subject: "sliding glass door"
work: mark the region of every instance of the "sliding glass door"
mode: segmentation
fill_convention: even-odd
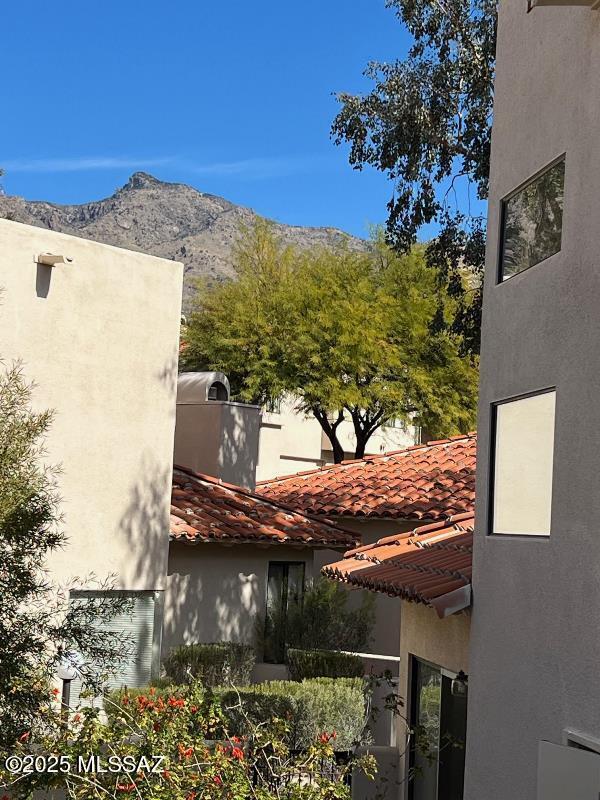
[[[456,680],[457,675],[413,657],[412,663],[411,719],[414,734],[411,752],[411,770],[413,774],[409,790],[410,800],[462,800],[464,781],[464,748],[466,737],[466,718],[467,704],[465,684]]]

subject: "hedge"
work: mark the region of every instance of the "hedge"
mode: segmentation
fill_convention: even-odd
[[[292,648],[287,649],[287,663],[291,679],[295,681],[319,677],[340,678],[358,678],[364,676],[364,665],[362,659],[357,656],[340,652],[323,650],[304,650]]]
[[[212,687],[226,684],[245,685],[249,683],[251,675],[256,659],[254,648],[249,645],[229,642],[183,645],[173,649],[163,663],[168,680],[175,684],[187,684],[193,679],[201,681],[203,685]]]
[[[365,743],[366,706],[365,695],[365,681],[361,678],[319,678],[302,681],[271,681],[236,690],[217,690],[223,711],[231,729],[240,734],[245,734],[244,726],[248,724],[246,717],[253,725],[268,721],[276,717],[286,719],[288,723],[288,745],[294,749],[305,749],[320,733],[336,731],[335,749],[341,751],[348,750],[358,743]]]
[[[130,703],[139,695],[150,695],[155,702],[161,696],[165,702],[169,697],[186,698],[193,692],[193,702],[219,705],[222,711],[224,728],[210,736],[218,739],[223,734],[243,736],[248,733],[250,727],[278,719],[285,721],[287,729],[285,739],[290,748],[300,750],[309,747],[322,732],[336,733],[334,744],[336,750],[345,751],[360,743],[368,743],[365,730],[366,716],[366,685],[364,679],[350,678],[319,678],[305,681],[273,681],[239,688],[223,687],[201,689],[199,684],[158,688],[128,689],[113,692],[105,708],[109,717],[114,716],[123,705],[124,697]]]

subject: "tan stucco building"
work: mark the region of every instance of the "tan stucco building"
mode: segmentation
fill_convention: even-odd
[[[256,478],[260,481],[334,463],[332,445],[315,418],[299,410],[297,399],[288,395],[262,411]],[[367,454],[378,454],[408,447],[419,441],[420,429],[399,419],[393,419],[376,430],[368,441],[366,450]],[[354,458],[356,442],[352,421],[347,417],[338,428],[338,438],[347,458]]]
[[[46,441],[46,463],[60,466],[58,481],[68,545],[52,555],[48,565],[53,581],[68,586],[76,576],[78,588],[84,591],[96,585],[86,577],[93,572],[100,581],[112,575],[115,589],[135,592],[136,626],[144,641],[144,654],[127,680],[148,680],[151,663],[157,667],[168,554],[168,515],[171,480],[182,275],[182,264],[0,219],[0,357],[7,363],[20,360],[25,380],[34,383],[33,402],[35,409],[52,409],[55,415]]]

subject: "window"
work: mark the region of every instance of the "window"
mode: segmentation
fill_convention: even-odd
[[[305,566],[304,562],[287,562],[279,561],[269,563],[267,589],[264,645],[264,661],[271,663],[283,663],[285,656],[285,649],[287,641],[287,626],[290,615],[301,606],[304,587],[304,574]]]
[[[491,521],[490,532],[496,534],[516,534],[546,536],[550,534],[556,391],[550,390],[542,393],[503,402],[493,407],[493,441],[491,488]]]
[[[560,251],[561,247],[564,189],[565,162],[563,158],[503,201],[502,207],[500,272],[499,280],[503,281],[539,263]]]
[[[119,666],[118,671],[111,676],[107,682],[107,688],[112,689],[126,685],[131,687],[146,686],[158,671],[160,652],[160,640],[162,604],[162,593],[151,591],[71,591],[69,603],[84,603],[90,598],[97,598],[105,596],[121,596],[132,600],[127,605],[127,609],[115,615],[110,621],[98,626],[100,630],[124,632],[132,643],[134,654],[132,658]],[[74,708],[77,704],[82,686],[79,677],[71,681],[69,705]]]
[[[401,418],[390,418],[383,423],[383,427],[388,428],[401,429],[399,430],[406,431],[407,429],[407,424],[405,420]]]
[[[281,414],[282,405],[282,401],[281,397],[267,399],[265,406],[265,411],[269,413]]]
[[[208,400],[213,401],[223,401],[227,402],[229,399],[229,394],[226,386],[220,381],[216,381],[209,387],[208,394]]]
[[[415,733],[411,751],[411,766],[415,776],[409,785],[409,800],[463,800],[467,707],[467,677],[463,674],[457,675],[413,657],[412,662],[411,704],[411,723]]]

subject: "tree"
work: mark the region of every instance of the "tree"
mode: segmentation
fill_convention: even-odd
[[[298,398],[298,409],[315,417],[331,442],[336,464],[345,457],[337,432],[344,419],[351,419],[356,437],[355,457],[362,457],[371,435],[389,418],[403,418],[424,426],[433,436],[462,432],[474,425],[477,372],[473,359],[459,355],[460,344],[443,330],[431,332],[432,323],[439,311],[439,290],[434,275],[425,265],[422,248],[401,257],[378,239],[369,250],[355,251],[346,246],[307,252],[283,246],[268,223],[261,220],[243,234],[233,257],[238,280],[216,286],[201,286],[186,331],[183,364],[187,369],[222,370],[228,375],[234,392],[241,400],[262,403],[288,393]],[[449,321],[454,301],[446,295],[443,313]]]
[[[481,214],[471,212],[471,201],[487,199],[496,37],[496,0],[387,0],[387,6],[392,8],[414,39],[406,59],[391,64],[371,63],[364,74],[375,82],[373,90],[363,97],[340,92],[341,109],[333,122],[332,134],[336,143],[350,143],[349,161],[357,170],[369,165],[388,174],[395,187],[388,205],[387,235],[391,244],[402,253],[410,250],[422,225],[437,222],[440,231],[426,249],[427,264],[437,271],[441,284],[447,284],[459,304],[450,329],[461,334],[463,349],[478,353],[486,222]],[[464,281],[464,268],[471,272],[470,280]]]
[[[60,526],[59,499],[56,489],[54,473],[43,466],[43,438],[53,418],[50,412],[34,413],[30,407],[30,388],[24,380],[19,365],[14,365],[0,374],[0,717],[0,748],[9,747],[42,716],[49,703],[49,684],[59,665],[77,663],[86,682],[91,685],[97,677],[93,665],[109,668],[127,655],[127,638],[118,634],[98,634],[97,625],[111,618],[123,608],[123,600],[99,599],[69,607],[65,614],[65,599],[50,580],[46,571],[48,554],[67,543]]]

